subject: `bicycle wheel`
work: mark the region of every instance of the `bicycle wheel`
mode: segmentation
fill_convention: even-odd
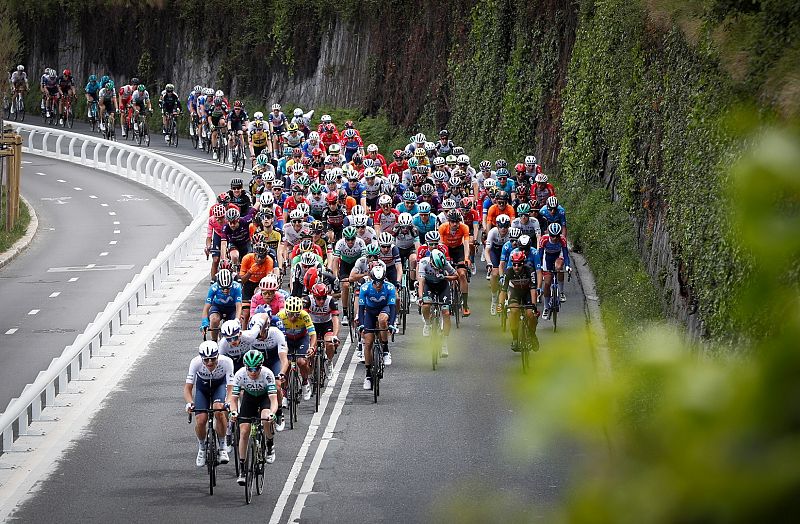
[[[139,123],[135,124],[134,129],[135,139],[137,142],[139,146],[141,146],[143,142],[143,123],[139,122]]]
[[[67,109],[67,114],[66,123],[68,128],[73,128],[74,124],[74,118],[75,120],[74,113],[70,105]]]
[[[244,147],[242,143],[240,143],[239,146],[240,168],[240,172],[243,172],[244,168],[245,168],[246,158]]]
[[[179,135],[178,137],[177,127],[177,123],[174,119],[172,122],[171,133],[171,144],[176,148],[178,147]]]
[[[240,466],[239,462],[240,458],[239,452],[240,428],[238,422],[234,422],[233,427],[231,433],[232,446],[234,451],[234,455],[235,471],[237,478],[240,474]]]
[[[460,328],[461,312],[461,294],[460,290],[456,289],[453,293],[453,302],[452,307],[455,310],[453,314],[455,318],[455,322],[456,328]]]
[[[22,98],[19,98],[19,103],[17,107],[17,113],[19,116],[19,122],[24,122],[26,111],[24,101]]]
[[[146,120],[142,123],[143,127],[144,141],[146,147],[149,147],[150,143],[150,138],[148,126]]]
[[[296,368],[293,374],[293,388],[294,394],[293,396],[294,410],[293,414],[294,418],[294,422],[298,422],[298,409],[300,401],[302,386],[301,379],[298,368]]]
[[[260,496],[263,492],[264,486],[265,462],[266,444],[263,431],[259,431],[259,445],[258,452],[256,455],[257,466],[256,467],[255,477],[256,493]]]
[[[528,324],[526,319],[523,319],[520,324],[519,337],[519,342],[521,351],[522,371],[527,374],[529,367],[530,341],[528,339]]]
[[[290,425],[290,429],[294,429],[294,424],[296,412],[296,402],[297,392],[295,388],[295,384],[294,371],[290,370],[288,393],[289,419]]]
[[[216,435],[212,427],[209,427],[206,436],[206,464],[209,477],[209,491],[210,495],[213,495],[216,482],[216,470],[217,450],[216,448],[217,444]],[[211,413],[209,416],[213,416]]]
[[[313,382],[315,401],[315,412],[318,412],[322,386],[322,368],[324,364],[321,356],[324,354],[324,349],[317,348],[317,353],[314,359]]]
[[[373,345],[372,351],[373,355],[372,374],[373,403],[377,403],[380,390],[380,382],[381,378],[380,363],[382,360],[382,351],[379,347],[380,342],[378,341],[378,337],[376,335]]]
[[[431,316],[431,338],[432,342],[431,346],[432,366],[432,370],[435,371],[437,367],[438,363],[440,347],[439,332],[439,318],[438,314],[434,316]]]
[[[256,440],[252,436],[248,441],[247,453],[245,463],[246,472],[245,475],[245,499],[247,504],[251,503],[253,491],[254,478],[256,474]]]

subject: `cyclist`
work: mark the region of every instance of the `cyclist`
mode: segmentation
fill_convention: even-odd
[[[533,309],[524,310],[528,320],[531,332],[530,336],[533,343],[533,350],[537,351],[539,346],[536,332],[538,312],[535,305],[538,297],[537,292],[541,283],[541,270],[526,263],[527,258],[525,251],[517,250],[510,255],[510,264],[504,275],[503,290],[508,297],[509,319],[510,330],[512,335],[512,351],[519,351],[518,335],[519,329],[519,315],[517,311],[520,306],[533,305]]]
[[[331,268],[334,275],[338,277],[341,283],[342,289],[342,302],[345,306],[349,305],[350,282],[349,278],[355,264],[361,256],[366,247],[364,241],[358,237],[356,228],[351,225],[343,229],[342,238],[338,240],[334,248]],[[348,325],[348,320],[346,317],[341,320],[343,325]]]
[[[216,276],[216,280],[209,288],[203,310],[201,322],[201,330],[205,331],[209,329],[212,331],[212,338],[215,342],[218,337],[219,326],[223,320],[237,319],[241,317],[242,305],[242,285],[234,281],[231,271],[227,269],[221,269]]]
[[[443,303],[441,310],[443,321],[443,344],[441,350],[441,357],[448,357],[447,338],[451,330],[450,313],[450,282],[459,278],[455,269],[446,259],[445,254],[437,249],[432,249],[427,257],[420,259],[418,270],[417,283],[418,302],[421,306],[424,323],[422,335],[426,337],[430,336],[431,329],[430,310],[430,304],[433,300]]]
[[[251,309],[254,313],[260,307],[266,310],[268,307],[268,312],[276,313],[285,307],[285,297],[282,290],[280,290],[279,277],[274,273],[265,276],[259,283],[259,293],[254,294],[251,300]]]
[[[255,115],[256,119],[252,124],[252,129],[250,137],[250,148],[251,158],[253,161],[263,153],[268,146],[270,141],[268,132],[265,129],[264,122],[256,117],[262,113],[256,111]]]
[[[394,241],[399,253],[401,265],[408,261],[409,275],[407,275],[407,281],[413,293],[415,291],[410,283],[415,280],[416,268],[416,251],[419,246],[419,233],[417,229],[413,224],[413,219],[411,214],[403,212],[399,215],[397,224],[389,231],[394,238]]]
[[[380,329],[379,338],[383,349],[384,357],[383,363],[387,366],[392,364],[391,355],[388,349],[388,336],[390,331],[395,333],[396,307],[396,290],[393,284],[385,282],[386,268],[382,265],[377,263],[370,271],[370,281],[362,285],[359,292],[359,321],[360,331]],[[366,391],[372,388],[371,369],[373,358],[372,348],[375,337],[375,331],[366,331],[362,335],[366,372],[363,387]]]
[[[100,127],[101,131],[106,131],[105,118],[105,114],[109,115],[109,124],[113,129],[114,123],[114,115],[119,109],[119,102],[117,98],[113,81],[109,81],[105,87],[101,88],[97,94],[97,97],[99,101],[100,115]]]
[[[325,199],[326,203],[326,207],[322,212],[321,221],[325,225],[329,242],[334,242],[341,238],[344,227],[344,220],[347,213],[345,206],[339,203],[338,192],[332,191],[327,193]]]
[[[226,210],[225,215],[226,224],[223,227],[223,231],[220,250],[222,258],[230,260],[231,264],[238,264],[241,259],[249,252],[249,242],[250,238],[249,234],[250,216],[242,217],[237,207],[231,207]]]
[[[513,207],[508,204],[509,200],[508,193],[504,191],[500,190],[496,193],[495,199],[495,203],[489,207],[488,211],[485,217],[484,228],[487,231],[496,226],[496,218],[501,214],[505,214],[512,220],[516,218],[516,213]]]
[[[137,116],[143,111],[147,109],[148,114],[152,114],[152,106],[149,93],[143,84],[139,84],[131,97],[131,103],[134,111],[134,115]],[[137,122],[135,117],[134,122],[134,130],[138,131]]]
[[[420,148],[424,149],[425,142],[427,141],[426,137],[423,133],[419,133],[412,137],[411,138],[409,144],[405,147],[405,151],[409,153],[414,153],[416,149]]]
[[[395,226],[400,215],[400,211],[392,207],[392,199],[388,194],[383,194],[378,199],[379,208],[375,214],[374,221],[376,225],[376,232],[389,232]]]
[[[431,216],[431,205],[427,202],[422,202],[418,204],[418,214],[414,217],[412,222],[414,226],[417,229],[420,243],[425,244],[425,236],[428,232],[437,231],[436,219]]]
[[[498,189],[498,191],[502,191],[506,193],[512,201],[515,197],[515,193],[516,185],[514,181],[509,178],[509,170],[505,168],[501,168],[496,171],[496,186]]]
[[[344,149],[345,162],[350,162],[355,154],[358,153],[363,157],[364,149],[363,141],[356,130],[352,128],[346,128],[341,134],[340,147]]]
[[[235,100],[231,111],[227,114],[228,141],[229,161],[232,163],[235,137],[238,136],[243,145],[243,151],[249,148],[249,138],[245,135],[245,131],[249,126],[249,117],[240,100]]]
[[[195,85],[187,97],[186,107],[189,114],[190,123],[189,130],[190,134],[194,137],[194,134],[199,132],[199,129],[195,129],[196,123],[200,121],[198,110],[199,100],[202,95],[202,87],[199,85]]]
[[[437,153],[437,156],[445,157],[451,154],[455,145],[449,138],[449,133],[447,129],[443,129],[439,131],[439,141],[435,145]]]
[[[169,131],[168,121],[169,115],[172,115],[175,120],[175,124],[177,127],[177,115],[179,115],[181,111],[181,105],[179,97],[175,91],[175,87],[173,83],[168,83],[165,88],[160,97],[159,104],[162,114],[162,132],[164,136],[165,142],[169,142]]]
[[[87,118],[92,118],[91,108],[93,103],[98,103],[98,93],[104,86],[100,84],[96,75],[94,74],[89,75],[87,83],[84,89],[85,91],[85,96],[87,103]],[[95,115],[96,119],[97,115]]]
[[[310,315],[314,324],[316,332],[324,338],[326,356],[325,371],[329,377],[331,373],[331,366],[335,353],[335,349],[339,342],[338,338],[340,313],[338,303],[331,294],[331,290],[324,282],[318,281],[311,287],[309,295],[304,300],[304,308]]]
[[[548,181],[547,174],[541,173],[535,176],[535,183],[532,188],[531,195],[533,197],[535,208],[538,209],[546,205],[548,197],[555,196],[555,188]]]
[[[412,217],[416,216],[419,212],[419,206],[417,203],[417,196],[414,192],[410,190],[403,191],[402,200],[395,208],[401,213],[409,213]]]
[[[319,131],[320,137],[320,143],[323,149],[328,153],[333,154],[333,146],[339,147],[342,138],[333,123],[326,124],[322,130],[323,131]]]
[[[261,417],[261,419],[274,420],[278,407],[276,378],[272,371],[263,365],[264,361],[264,354],[256,350],[251,350],[244,354],[244,367],[237,372],[233,380],[231,404],[231,419],[235,420],[239,416],[247,418]],[[240,458],[240,474],[236,481],[240,485],[245,485],[246,466],[245,461],[249,439],[251,422],[241,422],[240,427],[239,454]],[[272,464],[276,458],[272,425],[268,424],[264,427],[266,439],[266,462]]]
[[[217,342],[205,341],[199,346],[199,354],[193,358],[190,364],[184,387],[184,399],[186,403],[186,411],[191,414],[195,409],[200,410],[208,409],[210,405],[215,409],[222,409],[225,403],[229,403],[232,399],[234,376],[233,362],[229,357],[219,354]],[[205,453],[206,446],[205,442],[208,413],[198,412],[195,418],[195,431],[198,441],[198,451],[195,465],[200,468],[206,464]],[[224,465],[230,461],[225,444],[225,437],[227,425],[225,412],[220,411],[214,414],[216,421],[216,430],[218,442],[218,461]]]
[[[210,105],[206,104],[207,121],[208,125],[211,130],[211,139],[213,151],[213,160],[219,160],[219,151],[218,142],[219,129],[223,128],[228,129],[225,118],[228,113],[228,105],[224,98],[224,94],[221,90],[217,90]]]
[[[459,279],[462,298],[462,313],[464,317],[468,317],[471,313],[468,304],[468,300],[469,290],[468,286],[467,273],[470,262],[470,255],[471,241],[469,227],[462,222],[463,219],[459,210],[454,209],[449,212],[447,217],[448,223],[442,224],[438,230],[443,242],[448,248],[453,263],[457,269],[459,275]]]
[[[546,205],[541,208],[539,213],[541,224],[543,229],[548,228],[551,223],[558,223],[561,227],[560,234],[566,237],[567,233],[567,222],[564,208],[559,203],[557,197],[552,196],[547,199]]]
[[[50,117],[51,104],[50,103],[51,99],[59,100],[59,88],[57,75],[54,70],[47,68],[40,81],[40,89],[42,93],[45,106],[44,108],[47,112],[47,116]]]
[[[243,309],[242,322],[246,324],[249,320],[251,308],[251,299],[258,288],[260,281],[268,274],[274,273],[277,269],[277,262],[273,256],[269,256],[269,249],[266,243],[260,242],[253,245],[253,252],[246,255],[242,258],[240,270],[240,277],[242,284],[242,293]]]
[[[538,241],[541,236],[541,227],[538,220],[531,217],[532,210],[530,205],[524,202],[519,204],[516,209],[516,213],[517,217],[512,221],[511,227],[519,228],[522,234],[531,236]]]
[[[57,82],[60,94],[59,101],[59,123],[63,126],[63,108],[64,100],[67,96],[71,101],[75,95],[75,83],[70,69],[64,69],[61,76],[59,77]]]
[[[251,207],[253,204],[249,194],[244,188],[244,181],[240,178],[232,178],[230,185],[230,189],[228,192],[230,199],[230,203],[235,204],[242,215],[247,215],[251,214]]]
[[[297,357],[297,363],[302,379],[302,392],[304,400],[309,400],[311,395],[311,387],[308,381],[310,367],[307,359],[313,357],[316,346],[317,335],[311,317],[308,312],[303,310],[303,302],[301,298],[296,296],[286,298],[285,308],[278,313],[278,317],[283,323],[289,352]]]
[[[123,138],[127,136],[127,132],[132,126],[132,113],[133,109],[132,98],[134,93],[137,89],[139,82],[139,78],[133,77],[128,84],[120,87],[118,95],[119,95],[119,105],[121,114],[121,118],[125,118],[121,122],[122,134]]]
[[[283,112],[280,104],[275,103],[271,107],[271,112],[268,114],[267,121],[269,125],[269,129],[273,142],[273,151],[277,158],[280,142],[280,138],[286,130],[288,120],[286,116]]]
[[[497,217],[496,222],[497,225],[488,232],[484,249],[484,257],[487,263],[487,278],[490,279],[491,299],[490,314],[494,316],[496,312],[500,287],[498,282],[499,268],[503,247],[509,240],[509,230],[511,222],[508,215],[502,214]]]
[[[10,75],[10,83],[12,94],[22,93],[23,98],[29,89],[29,85],[27,75],[24,66],[20,64],[17,66],[15,71]],[[11,104],[11,114],[13,114],[16,110],[16,103]]]
[[[550,287],[552,280],[552,270],[561,271],[562,269],[567,272],[571,271],[570,262],[566,239],[562,234],[562,227],[558,222],[553,222],[548,226],[547,234],[542,236],[538,245],[539,256],[541,260],[543,280],[543,300],[545,305],[542,317],[545,320],[549,319],[549,308],[547,308],[547,301],[550,295]],[[561,289],[559,299],[562,303],[566,301],[566,296],[564,290],[564,273],[558,273],[558,280]]]

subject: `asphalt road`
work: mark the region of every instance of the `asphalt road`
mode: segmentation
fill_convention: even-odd
[[[186,227],[190,218],[183,208],[155,191],[124,179],[72,164],[25,154],[23,163],[22,191],[34,207],[39,219],[39,230],[29,248],[0,271],[0,334],[0,354],[4,363],[0,368],[0,404],[2,408],[56,358],[134,276],[148,262]]]
[[[479,270],[470,298],[473,314],[451,338],[451,355],[436,372],[431,371],[429,350],[420,334],[421,320],[413,313],[408,336],[398,336],[392,350],[394,360],[383,383],[380,403],[373,405],[370,392],[362,391],[363,367],[351,363],[354,349],[346,343],[338,358],[343,359],[325,411],[307,450],[303,447],[314,406],[302,404],[300,426],[276,436],[277,461],[268,467],[267,491],[246,507],[241,487],[235,484],[232,464],[221,468],[214,498],[208,497],[206,471],[195,467],[196,440],[183,412],[181,390],[187,367],[199,343],[199,315],[206,284],[199,284],[153,343],[149,353],[107,398],[96,417],[47,478],[13,516],[23,523],[58,516],[61,522],[112,520],[116,522],[169,521],[237,521],[247,519],[289,521],[291,515],[304,522],[425,522],[454,520],[454,511],[467,505],[482,507],[488,521],[495,514],[521,513],[525,521],[540,518],[561,495],[572,463],[580,455],[566,443],[533,457],[518,453],[520,441],[509,438],[518,400],[508,383],[522,372],[518,355],[508,349],[509,336],[494,329],[498,321],[488,314],[488,287]],[[562,308],[561,327],[580,327],[584,324],[583,299],[575,281],[565,287],[570,300]],[[185,159],[179,160],[205,177],[217,190],[226,186],[232,172],[211,164]],[[559,334],[553,334],[547,322],[538,329],[543,351],[557,351]],[[193,156],[193,152],[179,148],[178,154]]]

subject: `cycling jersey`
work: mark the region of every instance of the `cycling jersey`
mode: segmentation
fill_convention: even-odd
[[[288,343],[293,343],[302,342],[307,335],[315,334],[315,329],[310,314],[306,311],[302,310],[294,319],[291,319],[285,309],[278,312],[277,317],[283,322],[285,335]]]
[[[281,128],[288,122],[286,115],[282,111],[277,114],[277,116],[274,112],[270,112],[267,117],[268,123],[272,124],[273,128]]]
[[[362,184],[364,188],[365,197],[370,200],[377,199],[383,191],[383,187],[384,181],[382,177],[376,176],[374,180],[371,184],[365,180]]]
[[[372,282],[367,282],[360,287],[359,296],[359,316],[360,324],[369,329],[374,329],[376,317],[381,313],[387,313],[389,317],[388,321],[389,325],[394,325],[396,314],[396,290],[394,285],[390,282],[384,281],[380,290],[376,289]]]
[[[11,84],[15,86],[22,84],[27,84],[28,80],[26,72],[14,71],[11,75],[10,80]]]
[[[230,110],[227,116],[227,120],[231,125],[231,127],[238,131],[242,129],[242,124],[249,119],[246,112],[243,108],[237,113],[235,109]]]
[[[329,207],[327,207],[322,211],[321,220],[328,225],[328,230],[334,231],[336,237],[339,237],[344,227],[344,220],[347,212],[343,206],[338,205],[333,210]]]
[[[277,251],[279,245],[281,241],[282,237],[281,233],[273,228],[268,234],[264,229],[260,230],[253,224],[251,224],[250,229],[250,233],[251,239],[255,233],[259,232],[265,237],[264,241],[271,250]]]
[[[406,206],[405,202],[401,202],[401,203],[397,205],[396,209],[401,213],[407,212],[413,216],[416,216],[418,213],[418,206],[415,202],[410,209]]]
[[[274,261],[272,257],[266,256],[263,261],[259,264],[254,253],[249,253],[242,258],[240,269],[240,276],[243,280],[248,271],[251,273],[248,280],[254,283],[258,283],[264,277],[272,272],[274,268]]]
[[[262,148],[266,147],[269,138],[267,133],[264,131],[259,131],[252,133],[250,137],[254,147],[257,148]]]
[[[541,235],[541,226],[537,220],[532,218],[528,218],[527,224],[522,223],[522,220],[519,216],[512,221],[511,227],[519,228],[523,235],[528,235],[535,239],[539,238]]]
[[[74,87],[74,80],[72,76],[67,77],[61,74],[57,80],[59,88],[62,92],[68,91]]]
[[[310,234],[310,230],[307,224],[303,224],[298,232],[292,223],[286,223],[283,228],[283,238],[285,243],[292,248],[298,244],[302,239],[304,235]]]
[[[516,188],[516,184],[513,180],[509,178],[505,183],[500,183],[498,179],[496,186],[498,191],[504,191],[510,195]]]
[[[373,260],[371,262],[367,256],[361,256],[355,261],[352,271],[358,274],[367,274],[373,264]],[[383,265],[385,269],[386,265],[382,260],[377,259],[374,263]]]
[[[88,82],[85,87],[85,92],[94,98],[100,90],[104,87],[97,81],[93,82]]]
[[[535,201],[535,205],[540,208],[546,204],[546,200],[551,196],[555,196],[555,190],[552,184],[548,183],[543,185],[539,183],[535,183],[532,188],[531,194]]]
[[[451,227],[450,223],[444,223],[439,228],[439,233],[442,239],[442,243],[451,249],[453,249],[463,245],[469,239],[470,235],[469,226],[460,222],[454,232]]]
[[[251,378],[249,372],[244,368],[240,369],[233,378],[233,394],[238,395],[243,391],[248,394],[257,397],[265,395],[277,394],[277,389],[274,374],[270,369],[264,366],[260,366],[260,370],[258,375],[255,379]]]
[[[258,337],[263,325],[263,321],[256,323],[251,329],[240,331],[238,345],[234,346],[227,338],[221,337],[218,346],[220,354],[230,357],[239,368],[242,362],[236,362],[248,351],[252,348],[254,342]]]
[[[436,221],[434,217],[429,215],[427,222],[424,222],[421,215],[417,214],[413,219],[412,223],[416,228],[418,232],[418,238],[421,243],[425,243],[425,236],[427,232],[433,231],[437,229]]]
[[[281,290],[274,292],[271,302],[267,303],[262,293],[261,292],[254,294],[251,300],[251,311],[256,312],[262,312],[258,309],[262,309],[266,312],[274,314],[284,308],[285,304],[285,296]],[[268,307],[270,311],[266,311]]]
[[[497,227],[493,227],[487,235],[486,240],[486,244],[490,246],[490,249],[500,251],[503,247],[509,240],[509,233],[508,235],[509,228],[506,228],[504,236]]]
[[[382,231],[388,231],[396,224],[400,214],[399,210],[391,209],[388,211],[386,211],[382,208],[376,212],[375,216],[375,220],[380,226]]]
[[[568,252],[566,239],[561,236],[555,238],[551,238],[550,235],[543,235],[539,242],[538,248],[539,256],[542,262],[542,270],[549,270],[544,266],[549,266],[548,260],[552,261],[560,256],[564,258],[564,264],[568,266],[570,265],[570,261]]]
[[[392,228],[391,233],[395,238],[395,246],[401,250],[413,249],[419,237],[419,232],[413,224],[409,226],[402,226],[398,224]]]
[[[351,196],[357,200],[361,199],[364,193],[365,189],[364,184],[358,183],[353,184],[349,183],[344,186],[345,192],[350,196]]]
[[[131,97],[131,101],[135,104],[139,105],[143,105],[148,102],[149,102],[150,98],[149,92],[146,90],[142,92],[135,90]]]
[[[282,135],[287,144],[292,148],[299,147],[302,142],[304,138],[304,134],[294,131],[296,132],[286,132]]]
[[[509,258],[512,251],[516,249],[515,241],[509,239],[503,246],[501,251],[500,260],[502,262],[506,262],[508,265]]]
[[[418,275],[424,279],[426,283],[438,284],[446,280],[446,277],[454,275],[456,271],[449,261],[446,261],[443,269],[439,269],[434,266],[429,256],[427,256],[419,261]]]
[[[396,267],[397,264],[401,264],[401,260],[398,246],[392,246],[388,252],[384,252],[382,248],[377,258],[386,265],[387,269],[385,274],[388,281],[394,282],[398,282],[399,280]]]
[[[213,370],[209,370],[204,364],[199,354],[191,360],[185,383],[201,386],[214,386],[218,384],[233,385],[234,367],[232,360],[228,356],[219,355],[217,363]]]
[[[366,247],[366,245],[362,239],[356,238],[352,246],[348,245],[344,238],[337,241],[333,251],[334,256],[340,258],[342,262],[350,265],[355,264],[358,259],[360,258],[363,251]]]
[[[323,215],[323,211],[327,208],[327,204],[324,194],[320,194],[317,198],[312,195],[308,200],[308,202],[310,209],[310,213],[315,219],[320,220]]]
[[[566,227],[567,223],[566,218],[565,211],[563,207],[559,205],[554,213],[545,204],[540,210],[540,216],[546,221],[548,225],[555,222],[559,223],[562,227]]]
[[[107,105],[112,103],[115,95],[114,91],[107,88],[101,88],[97,94],[97,98],[105,104]]]
[[[315,325],[328,323],[332,321],[332,317],[339,314],[339,307],[337,302],[333,297],[329,296],[320,304],[315,298],[309,296],[304,298],[304,308],[310,315]]]
[[[249,241],[249,231],[250,219],[241,216],[238,221],[238,226],[234,230],[228,222],[223,227],[223,239],[229,243],[239,247],[246,246]]]
[[[230,306],[242,302],[242,286],[237,282],[233,282],[228,293],[223,292],[222,288],[216,282],[209,287],[205,303],[218,306]]]
[[[487,227],[492,227],[496,226],[496,218],[501,214],[505,214],[512,220],[516,217],[516,213],[513,207],[507,204],[502,209],[496,204],[494,204],[489,207],[486,217],[486,221]]]
[[[430,256],[430,250],[427,244],[422,244],[417,250],[417,258],[420,262],[424,258]],[[440,243],[437,245],[436,249],[440,250],[445,256],[446,260],[450,261],[451,259],[448,247]]]

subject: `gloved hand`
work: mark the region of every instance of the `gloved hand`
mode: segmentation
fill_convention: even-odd
[[[235,420],[238,416],[238,413],[235,411],[231,411],[230,414],[230,418],[231,420]]]
[[[393,334],[395,334],[399,331],[398,330],[397,326],[393,325],[390,325],[388,328],[389,332]]]
[[[210,326],[210,322],[208,318],[204,318],[201,322],[201,329],[203,329],[203,330],[209,327]]]
[[[191,413],[194,409],[194,404],[191,402],[187,402],[189,403],[186,403],[185,409],[187,413]]]

